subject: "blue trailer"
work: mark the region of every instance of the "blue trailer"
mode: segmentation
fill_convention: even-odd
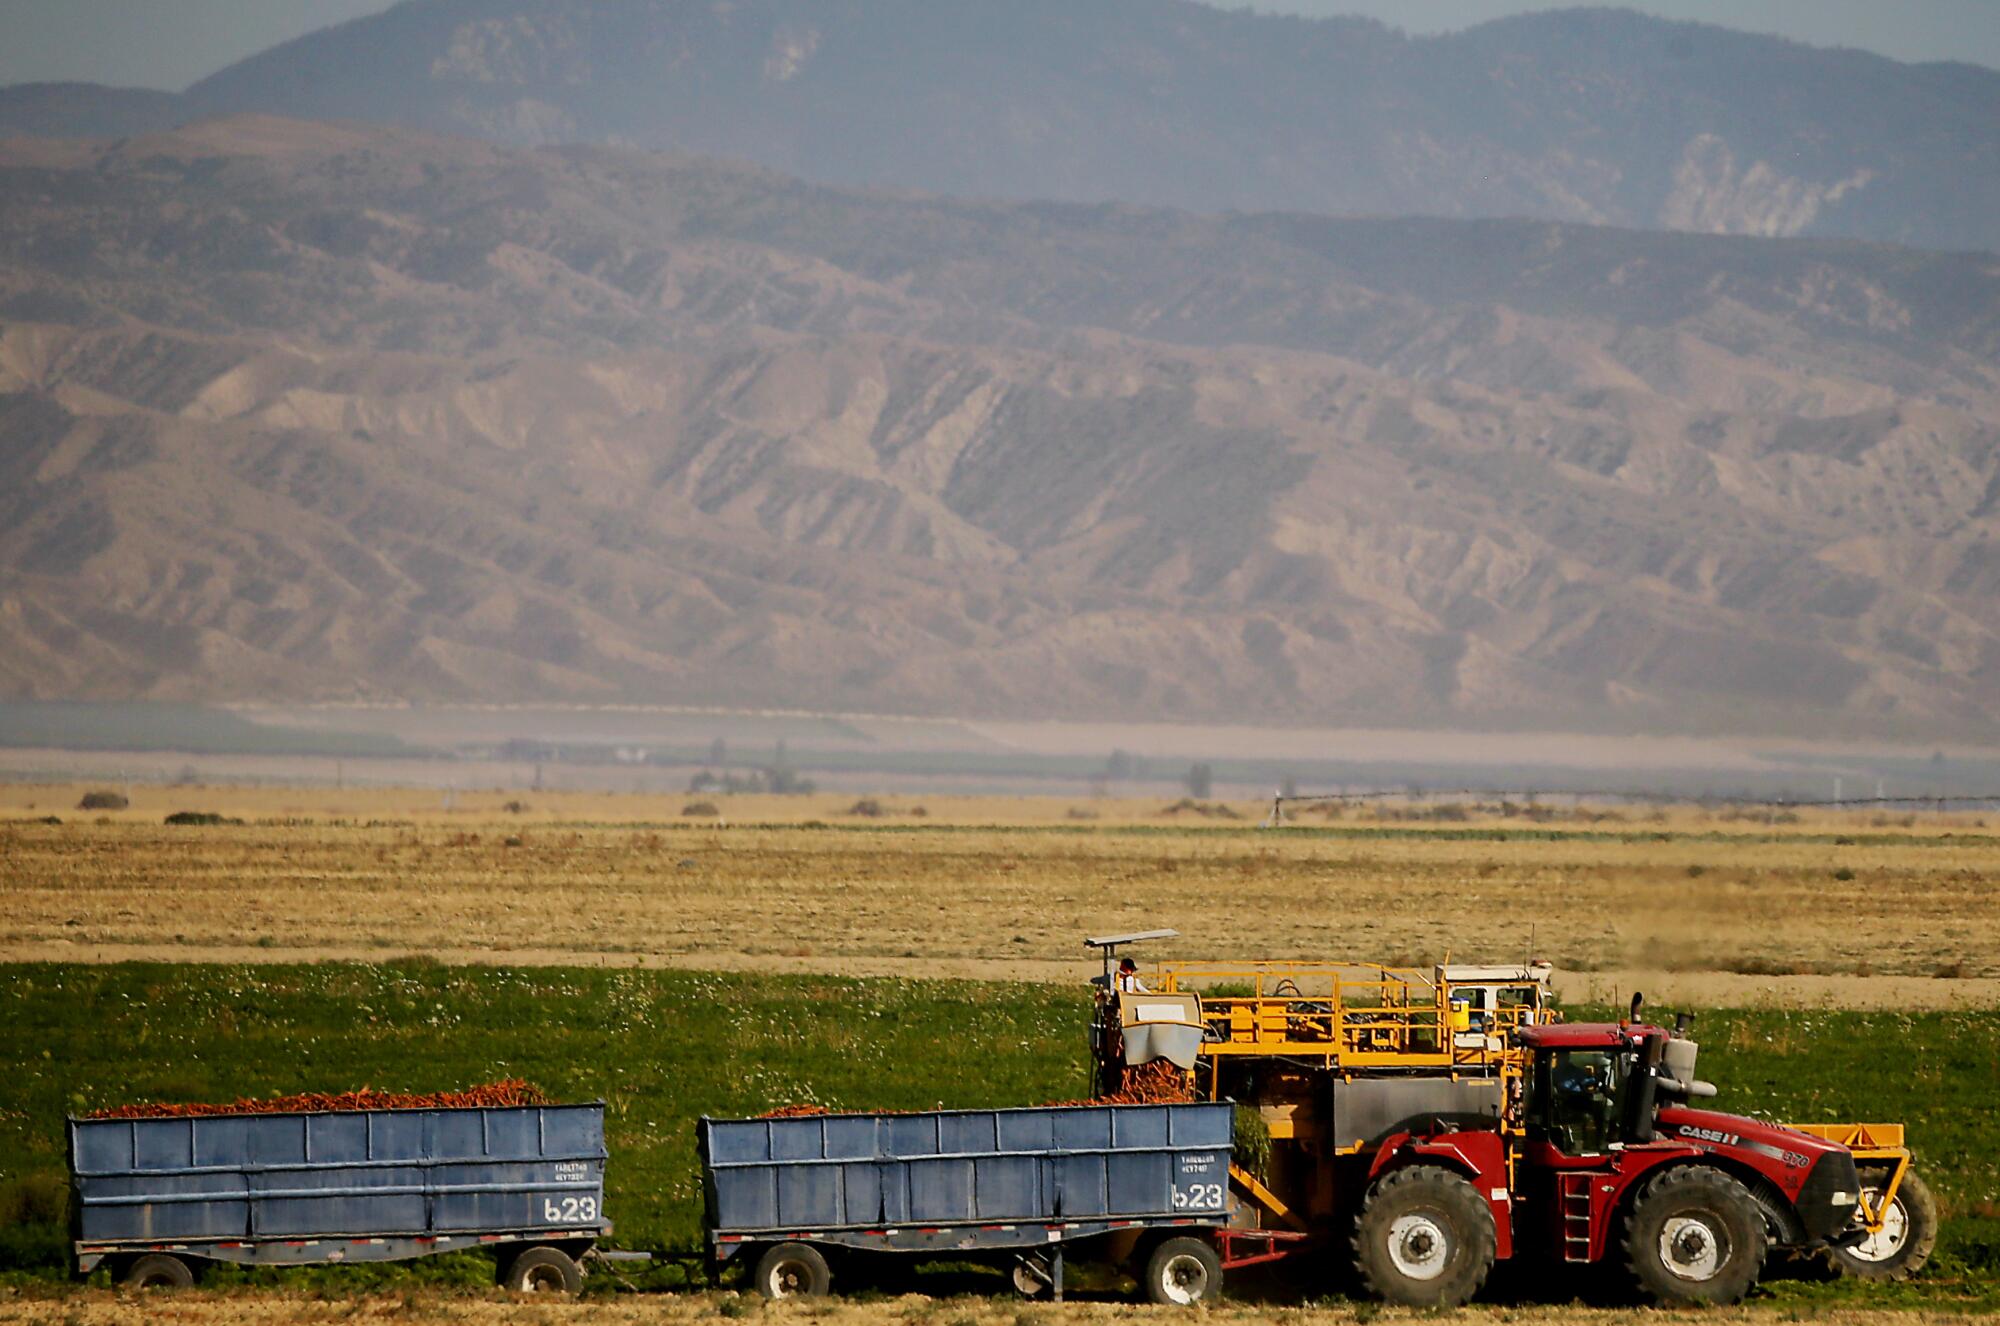
[[[1223,1104],[1084,1106],[726,1120],[703,1118],[698,1133],[711,1254],[719,1264],[754,1256],[753,1282],[769,1298],[826,1293],[843,1259],[894,1254],[991,1261],[1009,1268],[1022,1293],[1061,1292],[1066,1248],[1130,1265],[1153,1301],[1188,1304],[1216,1292],[1225,1266],[1267,1260],[1274,1234],[1228,1230],[1234,1106]],[[1260,1240],[1264,1254],[1234,1257],[1235,1238]]]
[[[497,1257],[501,1283],[517,1290],[574,1291],[581,1286],[581,1260],[612,1229],[604,1208],[605,1146],[602,1103],[568,1106],[451,1108],[68,1121],[73,1248],[79,1274],[107,1263],[120,1281],[141,1287],[186,1285],[208,1261],[268,1265],[389,1261],[468,1249],[490,1249]]]

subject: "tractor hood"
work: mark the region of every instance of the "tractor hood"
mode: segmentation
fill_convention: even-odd
[[[1658,1110],[1658,1126],[1662,1140],[1676,1140],[1709,1149],[1740,1150],[1758,1153],[1790,1169],[1807,1170],[1820,1156],[1831,1153],[1846,1154],[1846,1148],[1796,1130],[1758,1120],[1713,1111],[1670,1105]]]
[[[1817,1241],[1848,1228],[1859,1206],[1859,1176],[1851,1153],[1846,1147],[1783,1126],[1712,1111],[1668,1105],[1657,1112],[1658,1140],[1695,1146],[1721,1159],[1733,1159],[1767,1177],[1792,1204],[1805,1235]]]

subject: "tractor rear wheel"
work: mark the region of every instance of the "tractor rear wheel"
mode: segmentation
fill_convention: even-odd
[[[1496,1258],[1496,1228],[1490,1209],[1470,1183],[1456,1172],[1433,1166],[1417,1166],[1393,1171],[1374,1184],[1357,1219],[1353,1243],[1356,1265],[1369,1291],[1388,1302],[1411,1307],[1456,1307],[1468,1301],[1484,1285]]]
[[[1927,1264],[1937,1239],[1939,1216],[1936,1200],[1914,1170],[1906,1172],[1886,1213],[1883,1229],[1858,1244],[1831,1249],[1834,1262],[1844,1275],[1872,1281],[1899,1281],[1907,1279]],[[1863,1174],[1863,1188],[1871,1203],[1879,1200],[1890,1174],[1878,1171]]]
[[[798,1297],[819,1297],[829,1294],[831,1287],[831,1270],[823,1254],[807,1243],[788,1242],[771,1247],[759,1260],[754,1271],[755,1287],[767,1299],[775,1300]]]
[[[1699,1166],[1671,1169],[1646,1185],[1626,1221],[1624,1244],[1627,1264],[1641,1291],[1660,1304],[1732,1304],[1742,1299],[1759,1280],[1768,1246],[1763,1213],[1742,1183],[1718,1169]]]

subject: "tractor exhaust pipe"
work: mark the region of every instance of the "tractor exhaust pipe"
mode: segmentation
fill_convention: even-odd
[[[1664,1037],[1650,1036],[1645,1039],[1638,1071],[1634,1076],[1628,1100],[1627,1134],[1637,1143],[1647,1143],[1655,1140],[1657,1095],[1661,1083],[1660,1074],[1664,1051]]]

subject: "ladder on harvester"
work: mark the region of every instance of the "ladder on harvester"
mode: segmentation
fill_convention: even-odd
[[[1563,1259],[1567,1262],[1583,1263],[1590,1261],[1591,1245],[1591,1186],[1594,1176],[1587,1173],[1568,1173],[1560,1176],[1559,1197]]]

